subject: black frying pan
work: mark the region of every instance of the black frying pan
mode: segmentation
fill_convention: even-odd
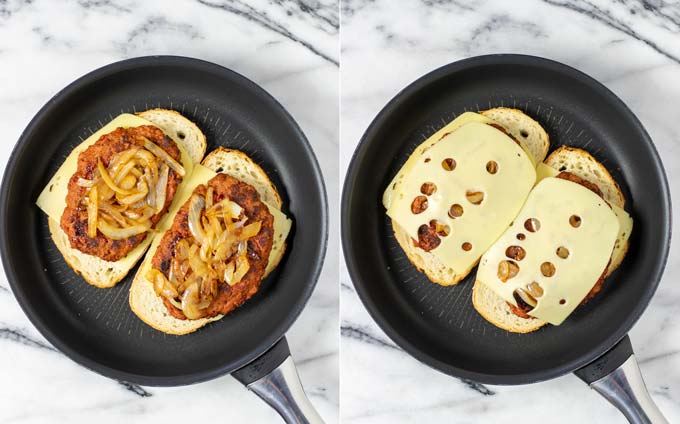
[[[7,165],[0,194],[0,246],[4,268],[16,298],[31,321],[50,343],[83,366],[111,378],[140,384],[165,386],[190,384],[234,372],[238,379],[276,406],[285,418],[294,422],[318,419],[301,391],[284,336],[310,297],[321,269],[327,242],[327,202],[321,174],[313,152],[304,135],[293,119],[275,99],[251,81],[234,72],[214,64],[190,58],[162,56],[137,58],[108,65],[82,77],[61,91],[44,106],[30,123],[16,145]],[[121,283],[110,289],[99,289],[89,285],[69,268],[49,237],[46,215],[35,206],[36,197],[70,151],[85,138],[121,112],[142,111],[154,107],[175,109],[196,123],[208,137],[208,153],[219,145],[242,150],[261,165],[276,185],[283,199],[284,211],[294,222],[285,257],[276,270],[263,283],[258,293],[241,307],[224,318],[190,335],[172,336],[156,331],[139,320],[128,307],[128,293],[135,267]],[[260,387],[278,387],[275,397]]]
[[[639,393],[631,394],[630,390],[645,390],[642,381],[623,384],[620,379],[639,377],[627,333],[646,308],[660,280],[668,254],[671,228],[670,197],[664,170],[650,138],[636,117],[615,95],[595,80],[572,68],[546,59],[520,55],[491,55],[468,59],[442,67],[412,83],[389,102],[368,128],[351,161],[344,185],[342,201],[342,240],[347,265],[358,294],[375,321],[398,345],[424,363],[450,375],[491,384],[521,384],[542,381],[574,371],[589,384],[615,398],[631,420],[656,414]],[[470,296],[476,272],[454,287],[442,287],[431,283],[411,265],[393,237],[390,222],[381,203],[382,192],[416,146],[446,123],[465,111],[477,111],[497,106],[517,107],[538,120],[549,133],[553,149],[564,144],[585,148],[606,166],[621,185],[627,201],[626,208],[634,217],[634,230],[630,240],[630,249],[622,265],[606,282],[600,295],[575,311],[561,327],[547,326],[536,332],[524,335],[508,333],[488,323],[473,308]],[[624,395],[629,397],[627,403],[620,399]],[[636,395],[638,404],[631,406]]]

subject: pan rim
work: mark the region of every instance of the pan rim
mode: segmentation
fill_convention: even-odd
[[[423,75],[401,90],[387,102],[366,129],[354,151],[347,168],[341,199],[341,234],[343,253],[350,278],[361,301],[371,317],[388,337],[409,354],[430,367],[448,375],[487,384],[504,385],[530,384],[555,378],[572,372],[588,364],[608,351],[625,336],[640,317],[648,305],[660,282],[669,255],[672,226],[671,198],[667,177],[656,147],[641,123],[625,103],[603,84],[583,72],[565,64],[538,56],[502,53],[470,57],[444,65]],[[548,370],[517,374],[494,374],[467,370],[434,358],[406,339],[391,323],[389,318],[380,311],[361,279],[361,271],[353,254],[350,211],[349,207],[357,181],[357,174],[361,168],[359,157],[376,138],[376,134],[404,99],[416,96],[419,92],[440,79],[472,68],[491,65],[515,65],[540,67],[565,74],[582,82],[621,110],[634,127],[638,128],[650,150],[652,158],[661,175],[663,204],[660,205],[664,216],[663,224],[662,256],[658,259],[656,273],[648,279],[650,286],[642,298],[611,335],[580,357]]]
[[[192,384],[209,380],[227,374],[248,364],[268,350],[285,335],[305,307],[315,288],[325,262],[329,235],[328,199],[324,180],[317,158],[305,134],[291,115],[269,92],[244,76],[226,67],[204,60],[185,56],[167,55],[153,55],[136,57],[114,62],[95,69],[79,77],[52,96],[37,112],[20,135],[11,152],[5,168],[0,189],[0,252],[5,273],[13,293],[24,313],[39,332],[54,346],[72,360],[90,370],[109,378],[147,386],[175,386]],[[308,187],[318,192],[320,226],[317,231],[321,234],[316,258],[308,263],[308,280],[300,297],[290,308],[285,320],[280,321],[274,330],[264,338],[257,347],[241,357],[238,361],[187,374],[161,375],[132,373],[111,367],[83,354],[50,331],[43,318],[21,287],[21,282],[17,280],[14,264],[7,253],[11,248],[7,229],[10,224],[7,219],[9,188],[14,181],[15,169],[26,148],[26,140],[43,120],[55,111],[61,101],[86,86],[121,72],[147,67],[185,67],[218,74],[234,81],[255,93],[279,112],[281,117],[297,136],[295,141],[299,143],[308,157],[314,179]]]

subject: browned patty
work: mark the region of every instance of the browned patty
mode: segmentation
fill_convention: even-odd
[[[136,235],[125,239],[115,240],[108,238],[98,231],[96,237],[92,238],[87,236],[88,222],[87,207],[80,202],[89,190],[76,184],[79,178],[91,180],[94,176],[99,158],[106,168],[115,154],[135,147],[143,147],[143,141],[140,136],[145,137],[163,149],[172,157],[181,163],[180,151],[176,144],[159,129],[153,126],[141,126],[130,128],[119,128],[103,136],[79,155],[77,170],[71,178],[68,185],[68,193],[66,199],[66,207],[61,219],[61,227],[68,236],[72,248],[78,249],[84,253],[96,256],[108,261],[116,261],[124,257],[147,237],[146,233]],[[152,226],[156,224],[167,210],[174,196],[176,189],[183,178],[171,169],[169,174],[164,208],[151,218]]]
[[[595,184],[569,172],[563,171],[558,174],[556,178],[567,180],[581,185],[589,189],[602,198],[604,197],[599,187]],[[582,301],[580,305],[583,305],[601,291],[609,266],[609,262],[603,272],[591,290]],[[509,302],[506,302],[509,306],[512,312],[519,317],[524,318],[534,318],[527,314],[532,308],[531,306],[519,301],[517,307]]]
[[[419,227],[417,232],[418,236],[418,240],[412,239],[414,247],[418,247],[427,252],[428,252],[439,246],[441,242],[440,236],[437,234],[436,223],[430,221],[429,225],[424,224]],[[520,145],[519,141],[501,126],[490,122],[488,125],[503,133],[515,142],[516,144]],[[447,132],[440,137],[439,141],[451,133]],[[418,196],[423,199],[422,201],[427,202],[426,198],[423,196]],[[412,210],[413,212],[413,205]]]
[[[222,281],[218,282],[218,294],[206,310],[206,317],[211,317],[222,314],[227,314],[242,304],[256,293],[264,275],[272,245],[274,233],[273,226],[273,218],[265,204],[260,201],[260,197],[255,188],[226,174],[218,174],[209,181],[208,185],[213,187],[213,202],[218,203],[227,197],[242,207],[245,215],[248,219],[246,224],[261,221],[261,228],[258,234],[248,240],[247,254],[250,266],[248,271],[239,283],[232,286]],[[188,212],[190,201],[188,199],[175,216],[172,226],[165,234],[152,260],[152,267],[164,273],[167,278],[174,253],[175,247],[180,240],[185,239],[194,240],[188,226]],[[187,319],[182,311],[174,306],[168,299],[163,298],[164,303],[170,314],[179,319]],[[206,185],[200,185],[192,192],[205,196],[207,189]]]

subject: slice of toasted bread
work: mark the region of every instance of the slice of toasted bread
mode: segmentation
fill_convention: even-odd
[[[167,109],[157,108],[137,113],[138,116],[152,123],[159,128],[175,142],[183,147],[194,163],[200,163],[205,154],[207,144],[206,137],[196,124],[176,111]]]
[[[106,261],[98,257],[86,254],[71,247],[67,234],[61,228],[58,222],[48,217],[48,224],[52,240],[70,267],[90,284],[102,288],[108,288],[113,286],[125,277],[131,268],[137,263],[151,243],[152,234],[124,258],[115,262]],[[201,158],[194,155],[205,150],[205,137],[199,128],[176,112],[158,109],[150,111],[138,113],[139,119],[131,115],[129,124],[133,126],[153,124],[158,126],[180,146],[188,154],[192,161],[197,158],[194,163],[200,163]],[[186,136],[181,140],[171,136],[181,131]],[[163,128],[148,117],[164,124]],[[194,143],[200,144],[202,139],[203,147],[194,145]],[[163,115],[170,118],[163,120]],[[111,132],[116,128],[110,128]]]
[[[549,137],[543,128],[534,120],[518,109],[502,108],[493,108],[479,113],[493,120],[516,138],[521,139],[534,158],[535,163],[540,163],[545,157],[549,147]],[[467,270],[455,270],[445,264],[434,254],[423,250],[413,245],[410,239],[404,230],[392,220],[392,225],[395,238],[410,261],[419,271],[424,272],[431,281],[442,286],[449,286],[457,284],[469,274],[476,264],[474,264]],[[526,138],[522,134],[527,134]]]
[[[275,187],[261,168],[242,152],[235,150],[223,148],[218,148],[206,157],[203,166],[214,172],[223,172],[251,185],[256,189],[274,217],[274,233],[273,242],[268,264],[263,279],[276,268],[285,252],[286,240],[291,224],[290,220],[280,211],[281,201]],[[170,315],[161,298],[154,292],[152,284],[144,277],[161,237],[157,237],[149,250],[132,283],[129,301],[132,310],[140,319],[155,329],[169,334],[180,335],[190,333],[209,323],[220,319],[223,315],[206,319],[190,320],[180,320]],[[264,201],[265,193],[272,197],[273,203]],[[207,181],[211,176],[206,174],[203,178]],[[188,198],[188,194],[184,193],[180,197]]]
[[[561,146],[546,159],[545,163],[559,171],[567,171],[597,185],[603,193],[603,197],[611,204],[623,209],[624,197],[618,185],[604,166],[600,163],[589,153],[583,149]],[[543,321],[536,319],[525,319],[516,316],[504,300],[480,281],[476,281],[473,290],[473,304],[476,310],[488,321],[500,328],[513,332],[524,333],[533,331],[545,325]],[[612,254],[611,260],[607,270],[606,278],[620,265],[627,252],[629,244],[628,238],[632,229],[632,220],[619,217],[621,226]]]
[[[479,281],[475,281],[473,288],[472,297],[473,306],[481,316],[496,326],[510,332],[519,333],[526,333],[534,331],[544,326],[547,323],[537,318],[527,319],[519,317],[513,313],[503,298],[499,296],[487,286]]]
[[[480,112],[483,115],[493,120],[504,128],[514,137],[524,143],[534,158],[536,164],[543,162],[549,149],[550,143],[548,134],[538,122],[517,108],[498,107]]]
[[[256,163],[247,155],[240,151],[223,147],[218,147],[206,156],[203,161],[202,165],[218,173],[225,173],[246,183],[256,188],[263,201],[278,208],[280,210],[282,206],[282,200],[275,186],[260,166]]]

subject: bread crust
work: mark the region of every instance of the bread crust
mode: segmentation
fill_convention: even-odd
[[[270,179],[266,172],[244,152],[237,150],[219,146],[204,158],[202,164],[206,167],[218,173],[227,172],[223,169],[221,169],[219,164],[226,156],[233,155],[247,163],[250,170],[258,175],[258,181],[260,181],[263,187],[266,187],[266,193],[260,193],[263,200],[267,201],[271,197],[279,211],[282,207],[282,199],[275,185]],[[237,178],[237,176],[231,175]]]

